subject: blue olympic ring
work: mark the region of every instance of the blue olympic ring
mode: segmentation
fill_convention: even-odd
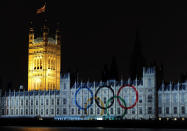
[[[82,87],[78,88],[78,89],[75,94],[75,103],[78,108],[82,110],[85,110],[92,106],[93,102],[93,93],[91,89],[86,87]],[[86,89],[91,93],[91,97],[92,101],[88,106],[84,108],[80,106],[77,102],[77,98],[76,100],[78,92],[82,89],[84,88]]]

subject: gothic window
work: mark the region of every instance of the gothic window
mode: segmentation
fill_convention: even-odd
[[[33,104],[33,99],[31,99],[31,107]]]
[[[148,95],[148,102],[151,103],[152,101],[152,95]]]
[[[148,107],[148,114],[152,114],[152,107]]]
[[[133,107],[132,112],[132,114],[135,114],[135,109]]]
[[[18,109],[16,109],[16,115],[18,115]]]
[[[185,107],[183,105],[181,108],[182,114],[185,114]]]
[[[38,105],[38,100],[36,100],[36,105]]]
[[[9,114],[9,110],[7,108],[6,112],[7,116]]]
[[[57,100],[57,105],[59,105],[60,101],[58,97]]]
[[[142,114],[142,107],[139,107],[139,114]]]
[[[26,115],[28,115],[28,109],[26,109]]]
[[[2,115],[4,115],[4,109],[2,109]]]
[[[48,99],[46,99],[46,105],[48,105]]]
[[[174,114],[177,114],[177,107],[174,107]]]
[[[53,66],[54,64],[53,59],[51,59],[51,68],[53,71]]]
[[[66,98],[63,98],[63,104],[66,104]]]
[[[43,115],[43,109],[41,109],[41,115]]]
[[[13,109],[11,109],[11,115],[13,115]]]
[[[120,114],[120,108],[117,108],[117,113]]]
[[[53,116],[54,112],[54,109],[51,109],[51,113]]]
[[[71,113],[74,114],[74,108],[72,108]]]
[[[166,114],[169,114],[169,107],[166,107]]]
[[[113,108],[111,108],[110,111],[111,114],[113,114]]]
[[[35,62],[37,62],[35,58],[34,61],[34,69],[36,69],[37,63]]]
[[[104,97],[104,104],[106,104],[106,97]]]
[[[36,109],[36,115],[38,115],[38,109]]]
[[[51,105],[54,105],[54,99],[51,100]]]
[[[42,58],[40,58],[40,69],[42,69]]]
[[[50,56],[48,59],[48,69],[50,69]]]
[[[46,115],[48,115],[48,109],[46,109]]]
[[[56,67],[56,62],[54,58],[53,63],[53,68],[55,71]]]
[[[80,109],[78,109],[78,114],[80,114]]]
[[[21,99],[21,106],[23,106],[23,99]]]
[[[26,106],[28,106],[28,100],[26,100]]]
[[[31,115],[33,115],[33,109],[31,109]]]
[[[41,99],[41,105],[43,105],[43,99]]]
[[[23,115],[23,109],[21,109],[21,115]]]
[[[142,96],[139,96],[139,103],[142,103]]]
[[[93,114],[93,108],[90,109],[90,114]]]
[[[63,108],[63,112],[64,116],[66,113],[67,115],[66,108]]]
[[[100,109],[98,107],[97,109],[97,114],[101,113],[100,112]]]
[[[57,115],[59,115],[59,108],[57,108]]]
[[[39,69],[40,63],[39,64],[40,59],[37,59],[37,69]]]

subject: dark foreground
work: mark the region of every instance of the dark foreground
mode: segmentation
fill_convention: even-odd
[[[0,126],[26,126],[31,127],[29,126],[40,127],[96,127],[115,128],[166,128],[187,129],[187,121],[177,120],[179,121],[165,120],[160,121],[156,120],[109,120],[99,121],[95,120],[83,121],[58,121],[50,119],[39,120],[35,119],[29,119],[23,118],[15,119],[17,118],[13,118],[11,119],[0,119]]]

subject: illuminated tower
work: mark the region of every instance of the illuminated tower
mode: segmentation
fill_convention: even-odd
[[[32,26],[29,31],[29,40],[28,59],[28,91],[37,90],[60,90],[60,70],[61,64],[61,47],[60,42],[61,44],[59,28],[56,32],[55,38],[49,37],[48,32],[49,34],[49,29],[45,24],[42,29],[42,36],[40,37],[35,38],[34,28],[33,30]]]

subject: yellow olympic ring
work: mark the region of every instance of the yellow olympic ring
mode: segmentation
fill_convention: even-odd
[[[92,98],[91,98],[89,99],[88,99],[85,105],[85,110],[87,116],[88,114],[87,109],[86,109],[88,102],[92,100]],[[98,97],[94,97],[95,101],[96,99],[99,100],[100,104],[101,102],[102,107],[104,107],[104,104],[102,100]],[[102,109],[101,115],[104,115],[104,109]]]

